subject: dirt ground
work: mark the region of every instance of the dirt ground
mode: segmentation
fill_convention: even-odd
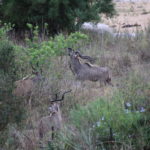
[[[102,17],[102,21],[107,24],[114,28],[114,30],[121,32],[129,31],[132,32],[136,32],[138,30],[144,30],[150,23],[150,1],[140,1],[134,2],[131,1],[127,2],[114,2],[115,4],[115,8],[117,12],[117,14],[112,18],[107,18],[104,16]]]

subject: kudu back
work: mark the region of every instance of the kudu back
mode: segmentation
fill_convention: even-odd
[[[71,69],[73,73],[76,77],[77,80],[85,81],[87,80],[95,82],[97,81],[102,82],[104,82],[105,86],[107,84],[112,85],[110,76],[109,69],[108,67],[104,67],[94,66],[89,63],[81,63],[79,59],[79,58],[84,59],[86,59],[90,61],[93,60],[90,56],[84,56],[79,53],[81,52],[76,51],[72,50],[74,49],[68,48],[68,52],[70,57],[70,69]]]
[[[19,96],[28,96],[31,92],[35,84],[42,80],[41,75],[37,74],[36,73],[34,77],[26,77],[17,81],[15,81],[15,88],[13,92],[14,95]]]

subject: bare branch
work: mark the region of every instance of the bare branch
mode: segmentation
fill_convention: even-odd
[[[51,102],[63,101],[64,99],[65,94],[66,94],[72,91],[73,90],[69,90],[67,91],[66,91],[63,93],[61,98],[59,100],[58,98],[58,94],[59,93],[55,94],[55,98],[57,99],[50,101]]]

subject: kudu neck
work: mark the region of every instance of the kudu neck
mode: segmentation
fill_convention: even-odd
[[[81,68],[81,64],[78,58],[73,58],[72,61],[73,68],[76,74],[77,72],[78,74],[79,69]]]

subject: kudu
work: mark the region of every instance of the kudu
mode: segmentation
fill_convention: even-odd
[[[87,80],[95,82],[98,81],[101,83],[102,82],[104,82],[105,85],[108,84],[112,85],[108,67],[101,67],[93,65],[92,65],[89,63],[81,63],[79,59],[79,58],[84,59],[86,59],[90,61],[91,61],[95,60],[93,59],[89,56],[83,56],[77,51],[72,50],[74,49],[68,48],[68,52],[70,57],[70,68],[75,76],[76,76],[76,79],[79,80],[83,81]]]
[[[64,98],[65,94],[71,92],[71,90],[64,92],[61,97],[62,98],[58,98],[58,94],[59,93],[55,94],[55,96],[54,100],[50,101],[52,105],[51,106],[50,108],[49,106],[49,115],[41,118],[39,122],[38,129],[39,133],[39,137],[41,140],[45,137],[50,133],[51,133],[51,137],[52,141],[54,139],[54,135],[55,131],[57,131],[62,128],[62,117],[59,105],[58,101],[59,102],[64,100]]]
[[[32,74],[35,76],[28,76],[23,78],[23,79],[16,81],[15,80],[14,86],[15,84],[15,89],[13,91],[13,95],[14,95],[18,97],[25,97],[27,100],[27,102],[31,108],[31,96],[32,92],[38,82],[43,80],[43,78],[41,74],[42,74],[42,70],[41,72],[37,71],[31,64],[32,70]]]

